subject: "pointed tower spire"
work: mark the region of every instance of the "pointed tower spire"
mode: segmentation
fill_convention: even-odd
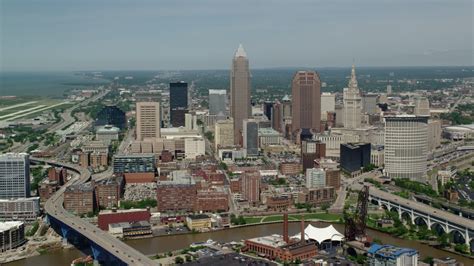
[[[244,49],[242,44],[239,44],[239,46],[235,54],[235,57],[247,57],[247,55]]]
[[[354,64],[352,65],[351,76],[348,86],[349,89],[358,89],[358,85],[355,71],[355,66]]]

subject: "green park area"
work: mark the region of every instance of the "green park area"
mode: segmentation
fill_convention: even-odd
[[[280,215],[256,216],[232,216],[231,219],[233,224],[235,225],[256,224],[268,222],[283,222],[283,214]],[[319,213],[315,213],[293,214],[288,214],[288,221],[300,221],[303,214],[305,221],[312,220],[326,221],[330,222],[339,221],[342,217],[342,215],[336,214],[332,214],[324,212]]]

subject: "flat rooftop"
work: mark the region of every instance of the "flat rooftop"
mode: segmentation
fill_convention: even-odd
[[[4,232],[12,229],[22,225],[23,223],[24,222],[16,221],[10,221],[6,222],[0,222],[0,233],[2,233]]]
[[[259,237],[248,239],[246,240],[248,241],[268,246],[275,248],[285,246],[288,244],[284,241],[282,236],[277,234],[272,234],[274,235]]]

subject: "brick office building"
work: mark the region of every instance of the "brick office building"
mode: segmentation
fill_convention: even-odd
[[[98,207],[108,208],[117,207],[121,194],[123,177],[113,177],[106,179],[100,180],[95,182],[95,195],[97,202]]]
[[[90,183],[86,183],[84,184],[80,184],[72,185],[67,187],[64,193],[64,208],[69,211],[77,215],[84,215],[93,212],[96,205],[93,185]]]
[[[205,212],[224,211],[228,211],[229,207],[229,196],[227,192],[221,187],[216,187],[208,189],[202,190],[197,191],[196,199],[196,203],[193,209],[198,212],[201,211]]]

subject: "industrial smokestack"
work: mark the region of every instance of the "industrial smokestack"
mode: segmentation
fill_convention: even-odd
[[[304,216],[302,213],[301,218],[301,243],[305,243],[305,231],[304,233],[305,227]]]
[[[283,240],[287,243],[289,243],[288,226],[288,213],[284,213],[283,216]]]

